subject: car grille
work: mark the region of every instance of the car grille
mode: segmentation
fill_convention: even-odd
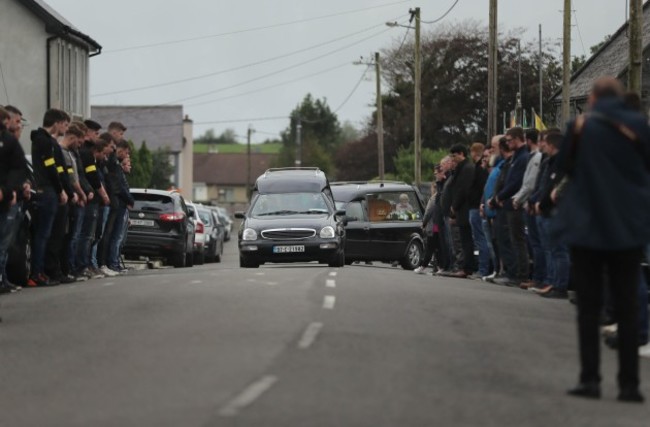
[[[285,239],[303,239],[313,237],[316,235],[316,231],[313,229],[311,229],[285,228],[287,229],[275,229],[265,230],[261,232],[261,236],[266,239],[284,240]]]

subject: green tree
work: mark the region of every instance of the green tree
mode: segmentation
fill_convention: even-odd
[[[394,174],[396,179],[409,183],[414,182],[414,167],[415,159],[413,147],[400,147],[394,160],[395,168]],[[421,173],[422,181],[432,181],[434,177],[433,170],[434,165],[440,162],[441,159],[448,154],[447,150],[434,150],[423,148],[421,158]]]
[[[301,123],[301,156],[302,166],[317,166],[327,173],[333,173],[333,164],[332,157],[342,142],[342,131],[336,114],[331,111],[325,99],[314,100],[311,94],[307,94],[303,100],[290,114],[290,126],[280,134],[283,146],[276,162],[275,166],[291,166],[295,165],[296,155],[297,125]]]
[[[150,185],[153,172],[153,160],[151,151],[148,148],[144,140],[138,152],[138,159],[139,167],[142,172],[143,181],[141,181],[147,185]]]
[[[127,180],[131,188],[147,188],[151,180],[152,167],[151,160],[151,154],[146,146],[146,142],[143,142],[139,150],[135,148],[135,146],[132,141],[129,140],[131,164],[131,173],[127,176]]]
[[[170,161],[170,152],[168,148],[160,148],[153,152],[152,159],[152,170],[151,179],[148,188],[157,189],[169,189],[172,185],[170,178],[174,172],[174,168]]]

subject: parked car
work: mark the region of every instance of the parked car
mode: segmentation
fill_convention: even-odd
[[[206,239],[207,237],[205,224],[199,215],[197,207],[194,203],[188,201],[187,204],[188,209],[194,222],[195,230],[193,246],[193,252],[194,264],[201,265],[205,263],[205,251]]]
[[[233,222],[234,222],[227,210],[223,207],[219,206],[215,206],[211,208],[213,208],[217,213],[219,217],[220,221],[224,226],[225,232],[224,241],[230,241],[232,232]]]
[[[421,222],[425,207],[417,190],[412,186],[402,182],[360,182],[354,183],[334,182],[331,186],[337,208],[345,209],[347,222],[346,229],[346,244],[345,249],[346,263],[350,264],[355,261],[367,261],[398,262],[404,269],[412,270],[418,266],[423,256],[425,240],[421,226]]]
[[[177,191],[170,191],[147,189],[130,189],[135,201],[134,207],[129,212],[129,224],[126,241],[122,252],[126,258],[136,259],[142,256],[164,259],[168,263],[176,267],[184,267],[193,265],[193,254],[195,229],[192,216],[183,197]]]
[[[204,244],[205,261],[210,262],[220,262],[223,251],[224,233],[224,227],[220,224],[216,212],[203,205],[196,205],[198,216],[204,224],[205,232],[205,246]]]
[[[267,262],[276,263],[316,261],[320,263],[326,263],[333,267],[342,267],[345,262],[345,247],[344,210],[336,210],[328,180],[324,173],[316,168],[294,168],[290,169],[270,169],[257,179],[254,189],[250,208],[245,212],[239,212],[234,216],[243,219],[238,235],[241,267],[256,267]]]

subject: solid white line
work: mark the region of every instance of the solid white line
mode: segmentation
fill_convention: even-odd
[[[194,280],[190,282],[192,283],[190,284],[199,284],[204,282],[200,280]]]
[[[334,277],[336,277],[338,273],[336,272],[331,272],[330,271],[329,276]]]
[[[329,288],[334,288],[336,287],[336,283],[335,280],[329,279],[327,279],[326,282],[326,286]]]
[[[221,416],[235,416],[246,407],[250,405],[273,386],[277,382],[278,378],[274,376],[265,376],[249,386],[240,394],[222,408],[219,412]]]
[[[333,309],[335,305],[336,299],[336,297],[334,296],[325,296],[323,307],[325,309]]]
[[[314,322],[310,324],[304,332],[298,344],[298,348],[303,349],[307,349],[315,342],[316,338],[323,327],[323,323]]]

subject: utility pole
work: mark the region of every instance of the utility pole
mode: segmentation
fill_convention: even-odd
[[[420,18],[420,7],[410,10],[411,16],[411,20],[415,19],[415,37],[414,82],[414,147],[415,153],[414,169],[415,185],[419,188],[421,181],[421,53],[420,30],[421,21]]]
[[[542,26],[543,25],[539,24],[539,56],[538,60],[539,76],[539,115],[541,119],[543,116],[543,61],[542,57],[543,53],[542,48]]]
[[[247,196],[250,201],[251,194],[251,137],[253,130],[251,126],[249,125],[247,132],[247,188]]]
[[[629,64],[628,89],[636,93],[641,97],[642,81],[643,39],[643,0],[630,0],[629,33]]]
[[[570,88],[571,66],[571,19],[572,7],[571,0],[564,0],[564,9],[563,13],[564,17],[563,22],[563,87],[562,91],[561,126],[563,126],[570,120]]]
[[[517,99],[516,104],[516,117],[518,122],[517,125],[519,126],[523,126],[523,117],[524,111],[523,113],[522,97],[523,93],[522,92],[522,80],[521,57],[521,40],[518,40],[518,92],[516,98]]]
[[[383,114],[381,90],[381,78],[380,55],[378,51],[375,54],[376,84],[376,89],[377,127],[378,155],[378,169],[380,181],[384,181],[384,170],[385,172],[384,160]]]
[[[295,167],[301,167],[302,161],[301,162],[302,146],[302,134],[301,136],[302,126],[300,117],[297,117],[296,134],[296,148],[295,163]]]
[[[488,55],[488,112],[487,135],[487,141],[488,147],[491,142],[491,138],[498,134],[497,125],[498,106],[497,103],[497,73],[498,69],[497,62],[497,56],[498,50],[497,39],[498,35],[497,31],[497,17],[498,7],[497,0],[490,0],[489,19],[489,32]]]

